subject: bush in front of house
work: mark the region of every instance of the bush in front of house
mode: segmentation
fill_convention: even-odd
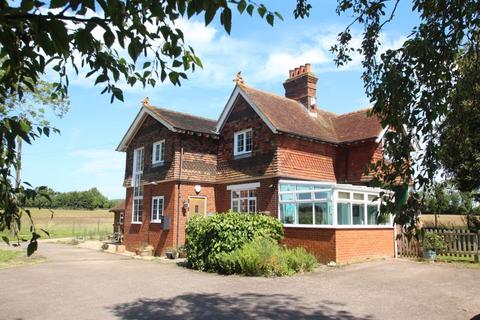
[[[444,252],[447,248],[447,246],[445,240],[439,235],[433,232],[426,232],[423,237],[422,245],[424,251],[428,251],[430,250],[434,251],[438,254]]]
[[[240,248],[245,244],[250,242],[259,237],[269,238],[276,242],[280,241],[283,237],[283,226],[279,220],[264,214],[249,214],[233,212],[219,213],[213,216],[206,217],[194,216],[188,219],[185,231],[186,233],[185,252],[189,266],[195,269],[206,271],[213,271],[217,272],[219,269],[218,261],[220,255],[224,253],[228,253]]]
[[[240,248],[228,253],[223,253],[219,256],[219,260],[218,264],[220,273],[229,274],[240,274],[250,276],[281,276],[292,275],[299,272],[307,272],[312,270],[318,265],[315,257],[303,248],[286,249],[278,245],[275,241],[270,238],[257,238],[250,242],[245,244]]]

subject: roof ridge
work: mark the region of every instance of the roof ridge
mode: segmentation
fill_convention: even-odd
[[[339,118],[351,115],[357,113],[365,112],[372,109],[372,107],[366,107],[368,108],[364,108],[357,110],[342,114],[336,116],[338,117],[335,118]]]
[[[153,106],[146,106],[148,107],[156,109],[160,111],[165,111],[175,113],[181,115],[192,117],[204,120],[210,121],[215,123],[218,121],[208,118],[191,114],[190,113],[182,112],[166,108]]]

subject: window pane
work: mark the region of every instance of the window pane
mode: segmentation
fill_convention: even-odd
[[[330,193],[328,192],[315,192],[315,199],[326,199],[330,200]]]
[[[353,195],[353,199],[358,200],[364,200],[364,194],[358,193],[354,193]]]
[[[248,200],[246,199],[240,199],[240,212],[248,212]]]
[[[159,199],[158,204],[158,217],[160,220],[161,216],[163,216],[163,199]]]
[[[377,221],[378,211],[378,206],[376,205],[367,205],[367,223],[370,225],[376,225],[378,220]]]
[[[232,203],[232,209],[234,212],[238,212],[239,207],[238,206],[238,200],[234,200]]]
[[[248,190],[241,190],[240,193],[240,197],[243,198],[249,197],[248,196]]]
[[[285,194],[281,194],[280,197],[281,201],[291,201],[295,200],[294,194],[292,193],[289,193]]]
[[[299,203],[298,206],[298,223],[301,224],[313,224],[313,204],[311,203]]]
[[[165,142],[162,142],[160,146],[160,155],[159,159],[160,161],[164,161],[165,153]]]
[[[280,190],[281,192],[286,191],[294,191],[296,190],[296,186],[293,184],[280,184]]]
[[[249,131],[245,133],[246,138],[245,139],[245,151],[248,152],[252,150],[252,131]]]
[[[280,207],[280,213],[281,221],[286,224],[295,224],[295,217],[296,205],[294,204],[289,203],[285,204],[281,204]]]
[[[249,197],[256,197],[256,189],[253,189],[248,191],[249,193]]]
[[[314,204],[315,208],[315,224],[332,225],[332,218],[333,214],[332,213],[331,204],[326,202],[324,203],[316,203]]]
[[[250,201],[249,199],[249,210],[247,211],[252,212],[256,212],[256,201],[255,199],[251,199]]]
[[[307,193],[299,193],[297,194],[298,200],[311,200],[312,196],[313,195],[309,192]]]
[[[352,207],[352,212],[353,224],[356,225],[363,225],[364,223],[364,205],[362,204],[353,204]]]
[[[313,190],[313,186],[311,185],[297,185],[297,190]]]
[[[338,203],[337,206],[337,223],[340,225],[347,225],[351,224],[351,219],[350,204],[348,203]]]
[[[350,199],[350,193],[348,192],[338,192],[338,198],[341,199]]]
[[[368,200],[370,201],[374,201],[379,200],[377,198],[379,197],[375,195],[368,195]]]
[[[240,195],[239,191],[232,191],[232,198],[238,198]]]
[[[237,136],[237,152],[243,152],[244,150],[244,135],[243,133],[238,135]]]

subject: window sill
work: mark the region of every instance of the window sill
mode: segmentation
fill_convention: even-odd
[[[159,224],[164,223],[162,221],[158,220],[153,220],[149,222],[152,224]]]
[[[252,152],[248,152],[246,153],[234,154],[234,159],[239,159],[248,158],[252,156]]]
[[[140,225],[143,223],[141,222],[131,222],[131,224]]]
[[[165,161],[160,161],[162,162],[152,162],[152,168],[156,167],[160,167],[164,165],[165,163]]]

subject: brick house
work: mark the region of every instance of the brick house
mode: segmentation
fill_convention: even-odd
[[[184,227],[189,216],[193,214],[207,215],[232,209],[243,212],[265,212],[281,220],[285,227],[285,244],[289,246],[303,246],[316,255],[320,262],[345,262],[377,256],[394,256],[394,231],[391,223],[377,223],[379,204],[376,197],[381,190],[367,186],[371,178],[364,173],[368,164],[382,157],[382,136],[385,132],[376,119],[367,115],[367,109],[337,116],[316,106],[316,78],[308,64],[290,71],[289,77],[284,83],[285,97],[252,88],[239,79],[218,121],[153,107],[146,101],[116,150],[126,152],[126,165],[124,185],[126,189],[124,236],[126,248],[132,251],[144,244],[154,245],[156,255],[163,254],[167,249],[184,243]]]

